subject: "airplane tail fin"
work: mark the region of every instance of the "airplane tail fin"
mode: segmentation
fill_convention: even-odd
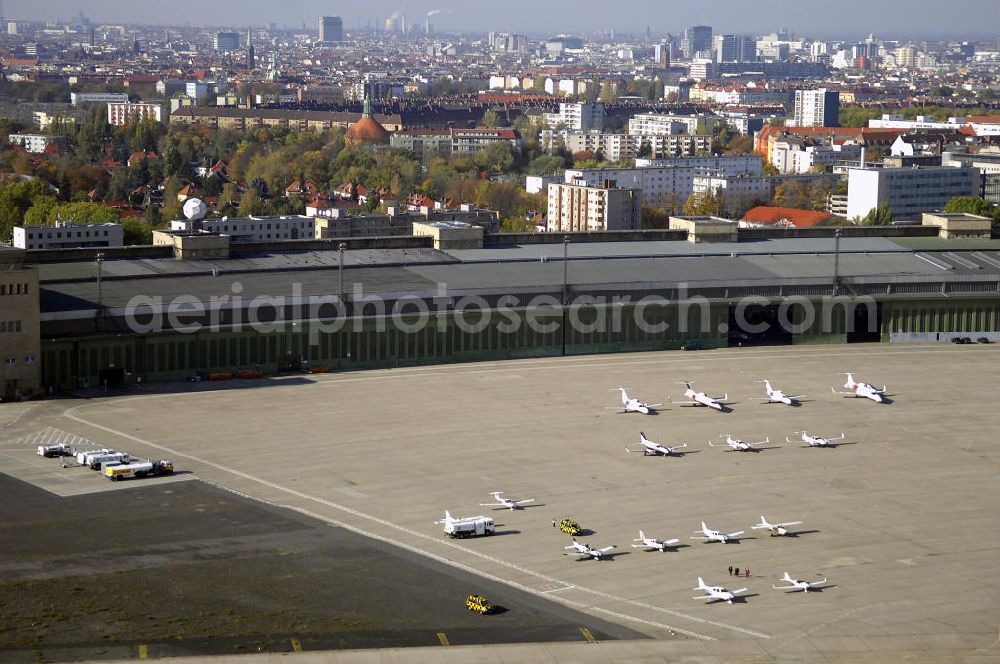
[[[698,577],[698,589],[702,589],[706,588],[706,585],[702,577]]]
[[[446,510],[445,513],[445,521],[451,521],[455,519],[453,518],[448,510]]]
[[[707,531],[709,529],[704,521],[701,522],[702,529],[703,531]]]
[[[784,573],[783,580],[788,582],[792,582],[793,580],[790,576],[790,575],[786,570]]]

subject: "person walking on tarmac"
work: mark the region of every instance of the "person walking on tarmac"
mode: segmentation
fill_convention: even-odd
[[[731,564],[728,568],[728,572],[731,577],[733,574],[733,567]]]

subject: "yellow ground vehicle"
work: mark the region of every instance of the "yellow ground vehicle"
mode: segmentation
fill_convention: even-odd
[[[558,523],[558,527],[561,532],[575,536],[582,534],[582,530],[577,522],[569,518],[563,518]]]
[[[489,601],[484,597],[480,595],[469,595],[466,600],[466,605],[469,610],[485,615],[490,613],[492,611],[493,607]]]

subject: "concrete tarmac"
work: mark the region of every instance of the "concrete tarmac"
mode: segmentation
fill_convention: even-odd
[[[995,567],[1000,546],[996,432],[999,427],[996,347],[863,345],[741,349],[595,356],[400,369],[324,376],[284,387],[277,379],[266,389],[231,389],[47,403],[10,428],[22,432],[48,425],[145,456],[170,457],[176,466],[230,489],[294,509],[660,638],[693,640],[722,657],[748,652],[777,659],[882,652],[891,657],[912,651],[991,658],[997,652],[1000,605]],[[459,515],[493,514],[503,536],[451,542],[433,522],[447,509]],[[576,561],[561,555],[570,538],[551,528],[553,516],[578,519],[594,546],[617,545],[609,561]],[[668,404],[683,393],[679,380],[694,380],[696,388],[737,401],[729,414]],[[887,384],[892,404],[836,397],[845,370],[878,385]],[[664,459],[625,453],[641,431],[660,443],[688,442],[685,457]],[[712,584],[748,589],[741,603],[712,604],[692,599],[698,575]],[[620,384],[645,401],[667,404],[656,417],[614,411]],[[757,453],[731,453],[706,445],[724,434],[781,444]],[[783,443],[799,429],[833,437],[844,431],[849,444],[830,450]],[[739,544],[703,543],[689,538],[704,519],[714,529],[747,532]],[[785,570],[796,578],[829,579],[822,592],[787,593],[772,589]],[[763,377],[788,393],[806,395],[798,408],[749,401],[763,394]],[[537,501],[516,513],[478,507],[496,490]],[[686,546],[664,554],[631,548],[640,528],[653,538],[680,538]],[[763,514],[771,521],[802,520],[795,537],[772,537],[750,528]],[[729,566],[750,567],[751,577],[729,578]]]

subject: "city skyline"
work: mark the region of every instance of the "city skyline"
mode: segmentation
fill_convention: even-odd
[[[429,13],[436,29],[475,32],[515,30],[532,34],[587,33],[615,30],[621,33],[642,33],[648,28],[656,34],[678,33],[690,25],[712,25],[719,32],[770,33],[785,27],[795,35],[851,39],[872,33],[889,38],[997,38],[998,32],[983,31],[983,25],[993,25],[1000,16],[1000,7],[992,0],[954,0],[945,14],[933,10],[940,5],[929,0],[891,1],[875,4],[857,0],[846,0],[826,6],[789,6],[779,0],[761,0],[751,5],[733,0],[721,0],[710,12],[702,8],[669,8],[653,0],[633,0],[628,15],[611,18],[596,11],[580,11],[580,4],[556,3],[539,7],[519,0],[499,6],[475,7],[436,0],[405,4],[400,0],[376,0],[367,4],[364,13],[357,13],[352,6],[335,7],[331,3],[308,1],[276,13],[272,4],[255,0],[242,4],[238,22],[227,8],[208,6],[188,0],[134,7],[123,17],[119,3],[108,0],[51,0],[43,8],[24,0],[8,1],[4,6],[4,17],[10,20],[41,21],[68,21],[82,13],[96,23],[130,23],[168,26],[274,24],[291,28],[303,26],[315,32],[320,15],[341,15],[345,31],[381,26],[387,17],[402,15],[412,24],[422,24]],[[859,26],[856,16],[864,15],[864,23]]]

